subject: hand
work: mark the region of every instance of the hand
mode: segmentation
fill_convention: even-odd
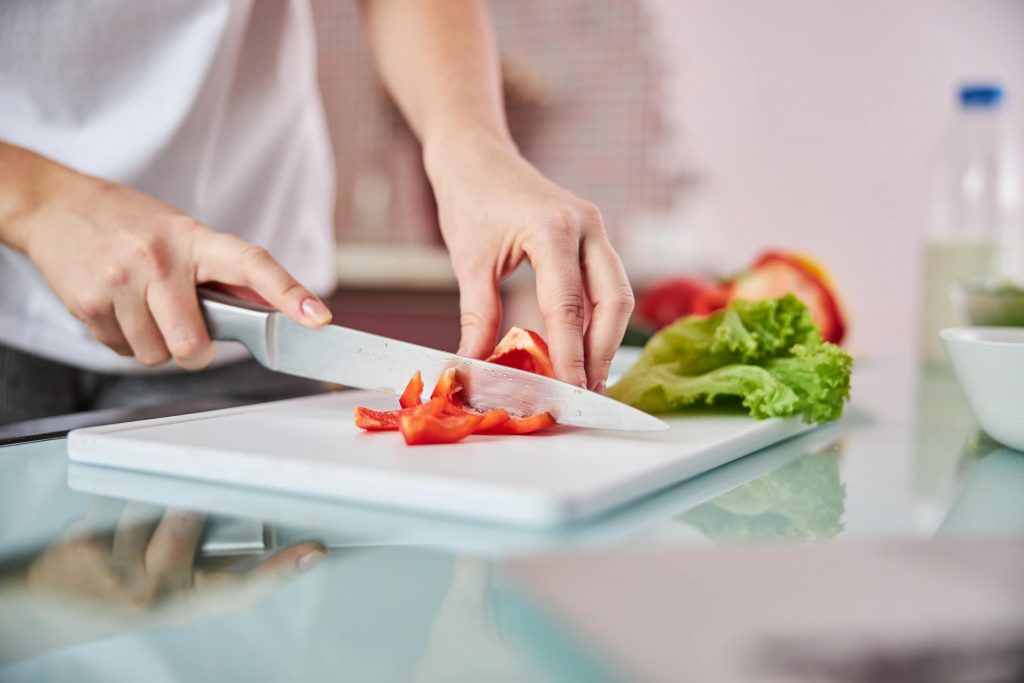
[[[279,587],[319,563],[325,556],[323,545],[307,542],[294,544],[266,557],[253,567],[250,560],[224,557],[212,560],[196,556],[205,523],[202,516],[182,510],[165,510],[137,503],[120,504],[108,498],[98,501],[56,541],[10,574],[0,574],[0,614],[0,660],[6,662],[22,660],[72,644],[101,639],[137,629],[186,623],[209,616],[232,613],[265,598]]]
[[[634,304],[633,294],[620,261],[608,240],[598,209],[548,180],[518,154],[511,142],[483,134],[465,137],[460,143],[428,144],[425,148],[426,167],[438,201],[441,228],[460,288],[461,328],[460,354],[480,358],[489,353],[495,345],[501,318],[499,283],[527,258],[536,273],[537,297],[556,374],[563,381],[602,392],[613,355],[620,344]]]
[[[228,234],[215,232],[174,208],[130,188],[74,172],[28,152],[8,149],[0,161],[20,167],[23,177],[40,178],[35,188],[18,188],[35,199],[30,207],[18,213],[15,247],[24,250],[72,314],[86,324],[95,338],[121,355],[132,356],[151,367],[173,358],[182,368],[194,370],[207,366],[213,358],[213,348],[197,301],[196,285],[212,281],[246,288],[299,323],[315,328],[330,322],[331,314],[323,303],[299,283],[263,249]]]
[[[169,510],[154,516],[149,506],[128,503],[112,536],[71,528],[67,535],[42,552],[25,570],[23,585],[30,593],[46,593],[92,600],[108,610],[138,612],[157,610],[178,613],[184,610],[197,615],[208,609],[232,609],[265,593],[281,583],[311,568],[325,557],[324,547],[315,543],[299,543],[279,551],[247,571],[233,571],[228,568],[196,567],[196,552],[205,524],[204,516],[181,510]]]

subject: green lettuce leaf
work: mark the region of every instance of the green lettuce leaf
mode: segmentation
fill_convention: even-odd
[[[808,422],[822,422],[838,418],[849,395],[851,360],[838,346],[823,342],[805,306],[793,295],[758,302],[734,301],[724,310],[709,316],[683,318],[655,334],[645,347],[639,359],[607,393],[611,397],[650,413],[665,413],[696,404],[740,403],[754,417],[761,418],[800,415]]]

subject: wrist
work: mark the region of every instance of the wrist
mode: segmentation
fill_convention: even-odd
[[[449,172],[467,164],[471,164],[483,155],[507,155],[518,157],[519,151],[509,133],[504,130],[496,130],[480,126],[468,126],[424,136],[423,147],[423,162],[426,173],[431,182],[436,184]]]

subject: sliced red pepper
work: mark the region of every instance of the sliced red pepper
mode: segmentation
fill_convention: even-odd
[[[538,334],[532,331],[517,327],[512,327],[495,348],[493,352],[486,360],[493,363],[523,370],[548,377],[555,377],[547,344]]]
[[[408,445],[415,445],[453,443],[458,441],[473,433],[485,417],[480,414],[469,414],[458,416],[435,417],[429,414],[405,414],[400,417],[400,431]]]
[[[446,407],[451,404],[446,396],[438,396],[433,398],[426,403],[409,409],[407,414],[415,416],[427,416],[439,418],[444,416]]]
[[[422,403],[422,396],[424,385],[420,371],[418,369],[412,377],[404,391],[400,397],[399,402],[402,408],[411,408]]]
[[[479,429],[478,433],[494,435],[521,435],[536,432],[554,426],[557,421],[547,412],[524,417],[510,416],[508,420],[485,429]]]
[[[361,429],[368,431],[397,431],[399,427],[399,417],[406,412],[405,410],[383,411],[378,411],[359,406],[355,410],[355,425]]]
[[[399,400],[402,409],[391,411],[378,411],[358,406],[355,412],[356,426],[369,431],[400,431],[409,445],[452,443],[460,440],[473,433],[496,434],[528,434],[551,426],[556,423],[549,413],[515,418],[502,409],[477,411],[463,403],[457,396],[462,390],[455,368],[449,368],[442,374],[434,388],[429,402],[422,404],[423,382],[419,370],[414,374]],[[488,361],[553,377],[553,372],[546,343],[536,333],[514,327],[497,347]]]
[[[483,419],[477,428],[477,432],[479,433],[497,426],[512,418],[506,411],[499,409],[493,409],[485,411],[476,411],[461,404],[455,403],[448,403],[444,409],[443,414],[449,416],[460,416],[469,414],[482,415]]]
[[[448,368],[443,372],[431,394],[431,398],[435,398],[441,396],[445,397],[451,401],[455,395],[462,390],[462,386],[458,382],[456,368]]]

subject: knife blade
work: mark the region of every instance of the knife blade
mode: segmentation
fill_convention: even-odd
[[[654,431],[668,428],[660,419],[602,395],[543,376],[353,329],[335,325],[312,329],[299,325],[274,309],[251,303],[205,287],[199,287],[200,301],[212,339],[241,342],[259,363],[271,370],[356,388],[394,394],[401,393],[414,371],[420,370],[425,386],[433,386],[446,369],[456,368],[469,405],[480,410],[500,408],[522,416],[548,411],[560,423],[574,426],[627,431]]]

